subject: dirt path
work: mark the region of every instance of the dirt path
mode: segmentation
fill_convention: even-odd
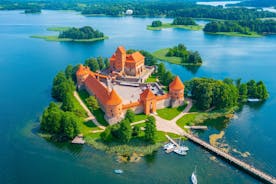
[[[74,96],[86,112],[88,116],[85,120],[85,121],[89,121],[90,120],[98,127],[103,130],[105,129],[105,127],[99,123],[95,117],[84,103],[81,99],[77,92],[75,90],[74,92]]]

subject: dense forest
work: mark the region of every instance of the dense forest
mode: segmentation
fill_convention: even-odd
[[[276,21],[272,20],[250,20],[244,21],[246,20],[241,20],[239,21],[213,21],[207,24],[206,25],[204,29],[205,32],[215,33],[218,32],[236,32],[244,34],[250,34],[250,32],[255,32],[259,34],[272,34],[276,33]]]
[[[139,1],[122,0],[116,1],[101,1],[97,0],[83,1],[76,1],[67,2],[63,1],[27,2],[21,2],[15,3],[11,1],[6,1],[0,2],[1,9],[9,10],[20,9],[28,9],[32,7],[36,6],[42,9],[59,10],[74,10],[82,12],[82,14],[102,14],[112,16],[120,16],[125,15],[126,10],[131,9],[133,10],[133,16],[143,16],[158,17],[162,16],[171,17],[181,17],[204,18],[209,18],[229,20],[246,20],[259,18],[272,17],[276,17],[276,14],[271,12],[261,11],[255,9],[239,8],[229,8],[225,9],[220,6],[217,7],[200,5],[196,5],[195,2],[189,1],[179,1],[175,0],[169,1],[159,0],[149,1],[145,1],[142,3]]]
[[[177,17],[174,19],[172,24],[175,25],[198,25],[196,23],[192,18],[188,17]]]
[[[81,28],[76,28],[74,27],[67,30],[63,31],[59,34],[59,38],[63,38],[78,39],[87,39],[100,38],[104,37],[104,34],[101,32],[97,30],[95,30],[91,27],[89,26],[85,26]]]
[[[39,7],[31,7],[27,9],[25,9],[24,13],[26,14],[37,13],[41,13],[41,8]]]
[[[197,51],[191,51],[187,50],[187,49],[184,44],[178,44],[178,45],[174,47],[169,49],[169,50],[166,54],[167,57],[179,57],[181,58],[181,62],[184,63],[198,64],[202,64],[202,59],[200,55]]]
[[[185,90],[186,94],[191,92],[192,97],[196,102],[197,108],[204,110],[214,107],[217,109],[230,108],[238,105],[241,103],[246,102],[248,98],[256,98],[262,100],[268,99],[268,93],[266,87],[262,81],[257,82],[253,80],[251,80],[246,83],[241,83],[241,79],[236,80],[235,82],[231,79],[224,79],[223,81],[219,80],[203,78],[195,78],[191,80],[186,82],[185,85],[186,89]]]
[[[276,7],[276,0],[249,0],[245,1],[241,1],[240,3],[234,4],[229,4],[226,6],[239,6],[254,7],[272,7],[272,6]]]

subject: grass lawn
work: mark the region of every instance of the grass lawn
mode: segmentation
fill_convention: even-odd
[[[177,125],[183,129],[184,127],[184,126],[188,125],[192,125],[195,120],[197,115],[199,114],[197,113],[193,113],[191,114],[187,114],[183,116],[178,120],[177,119],[177,123],[176,121]]]
[[[146,120],[148,116],[144,114],[136,114],[134,118],[134,122],[143,121],[141,120]]]
[[[88,121],[86,122],[82,122],[79,124],[78,124],[80,132],[81,133],[85,136],[89,135],[90,134],[94,134],[90,131],[98,130],[102,130],[96,126],[92,121]]]
[[[150,30],[160,30],[170,28],[177,28],[191,30],[195,31],[202,30],[203,27],[199,25],[174,25],[170,23],[163,23],[162,26],[158,27],[153,27],[150,25],[147,26],[147,29]]]
[[[52,41],[67,42],[93,42],[102,40],[107,39],[109,38],[106,36],[98,38],[88,39],[78,39],[62,38],[58,38],[58,36],[46,36],[32,35],[31,38],[34,38],[43,39],[47,41]]]
[[[154,57],[155,57],[160,60],[169,62],[175,64],[184,65],[199,66],[201,65],[199,64],[184,63],[180,62],[183,60],[179,57],[167,57],[166,55],[169,50],[169,48],[163,48],[165,49],[161,49],[156,51],[152,53]]]
[[[157,80],[156,76],[150,76],[146,81],[146,83],[152,83],[157,81]]]
[[[187,105],[188,104],[183,104],[185,105],[174,108],[170,108],[170,107],[162,109],[157,110],[157,112],[158,116],[159,116],[164,119],[169,120],[173,119],[175,117],[183,111]]]
[[[254,38],[261,37],[264,35],[261,35],[255,32],[250,32],[250,34],[244,34],[236,32],[215,32],[217,33],[204,32],[208,34],[219,35],[233,36],[244,37],[252,37]]]

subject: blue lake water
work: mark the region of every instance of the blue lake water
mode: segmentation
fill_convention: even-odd
[[[119,17],[85,17],[75,12],[53,11],[44,11],[38,15],[25,15],[18,11],[0,11],[0,82],[1,86],[0,95],[0,132],[1,138],[0,159],[0,183],[134,183],[189,183],[189,178],[196,165],[199,183],[260,183],[255,179],[218,158],[214,162],[209,158],[213,155],[190,142],[185,143],[191,148],[187,157],[180,157],[173,154],[167,155],[161,150],[150,156],[143,158],[141,162],[135,164],[131,163],[123,164],[118,163],[115,157],[96,150],[87,146],[81,147],[69,145],[49,143],[34,133],[43,110],[51,100],[50,94],[52,79],[58,71],[62,70],[69,64],[82,63],[88,57],[102,56],[110,57],[118,45],[123,45],[128,49],[143,49],[151,51],[166,47],[171,47],[179,43],[184,43],[190,50],[198,50],[202,56],[204,63],[200,68],[191,70],[182,66],[166,63],[166,67],[183,80],[187,80],[196,77],[212,77],[218,79],[222,79],[226,77],[259,80],[263,80],[267,86],[271,97],[263,104],[246,106],[236,114],[238,118],[230,121],[226,126],[223,141],[233,149],[243,152],[248,151],[252,155],[244,159],[240,155],[233,153],[234,155],[275,176],[276,172],[276,119],[275,115],[276,103],[276,76],[275,72],[276,64],[276,36],[268,36],[260,38],[229,37],[225,36],[207,35],[200,31],[191,31],[179,29],[168,29],[160,31],[147,31],[145,27],[155,19],[147,18]],[[111,38],[107,40],[93,43],[71,43],[49,42],[43,40],[30,38],[29,35],[47,35],[56,33],[47,31],[47,27],[56,26],[83,26],[89,25],[102,31]],[[208,141],[208,136],[212,133],[219,133],[215,126],[208,131],[198,135]],[[126,172],[121,175],[112,174],[114,168],[121,168]],[[166,22],[172,19],[161,19]]]

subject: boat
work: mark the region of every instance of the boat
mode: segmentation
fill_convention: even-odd
[[[196,168],[195,170],[192,174],[191,176],[191,180],[192,184],[197,184],[198,183],[196,173]]]
[[[114,172],[116,174],[122,174],[123,172],[123,170],[119,169],[115,169]]]
[[[246,101],[251,102],[259,102],[260,100],[261,99],[253,98],[248,98],[248,100]]]
[[[185,149],[182,148],[184,147],[179,147],[175,149],[174,150],[175,153],[183,156],[187,155],[187,151],[186,153]]]
[[[166,150],[168,150],[173,149],[175,146],[173,143],[168,143],[162,147]]]

